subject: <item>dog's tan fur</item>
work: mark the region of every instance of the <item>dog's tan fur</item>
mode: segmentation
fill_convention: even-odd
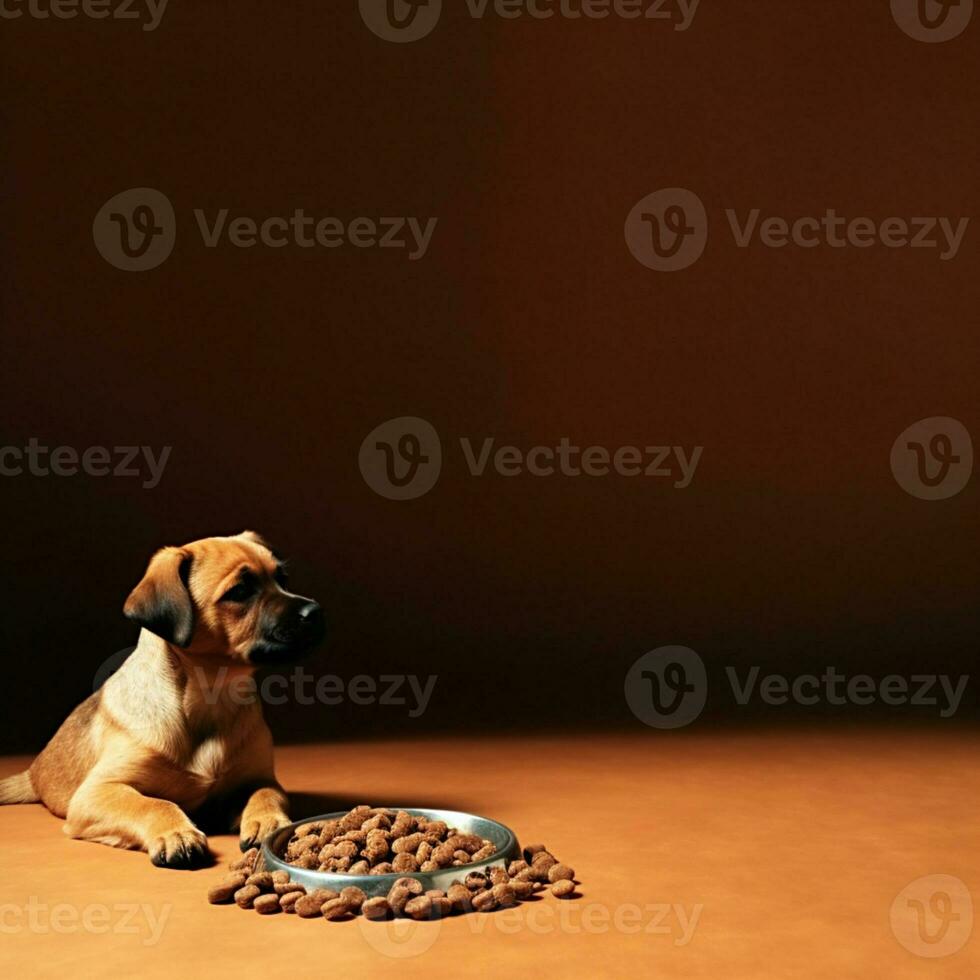
[[[114,675],[70,715],[27,772],[0,782],[0,803],[40,801],[65,821],[64,832],[73,837],[148,851],[155,864],[180,867],[198,864],[208,855],[206,838],[187,815],[219,804],[228,808],[231,828],[239,827],[242,849],[289,822],[286,796],[274,776],[272,739],[257,698],[242,698],[242,680],[257,668],[247,657],[258,635],[264,601],[305,601],[280,587],[281,565],[260,536],[245,531],[234,537],[210,538],[158,552],[126,603],[125,614],[143,625],[137,647]],[[256,599],[243,605],[226,599],[245,568],[255,578]]]

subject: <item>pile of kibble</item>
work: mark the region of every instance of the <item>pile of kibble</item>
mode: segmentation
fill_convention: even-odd
[[[463,834],[441,821],[412,816],[406,812],[373,808],[363,805],[354,808],[341,818],[299,825],[288,843],[283,857],[286,862],[299,868],[354,875],[428,872],[484,860],[492,856],[497,849],[492,842],[471,834]]]
[[[410,877],[398,877],[385,897],[368,898],[363,890],[353,885],[337,891],[320,887],[311,891],[291,880],[287,871],[254,872],[259,850],[253,848],[230,866],[230,875],[209,890],[208,899],[214,904],[234,902],[242,909],[254,909],[261,914],[292,913],[304,918],[344,919],[357,914],[377,920],[400,916],[421,920],[475,911],[488,912],[515,904],[550,886],[551,893],[561,899],[575,896],[574,870],[558,861],[542,844],[525,846],[522,858],[481,871],[471,871],[444,890],[426,889],[420,880]],[[459,867],[491,857],[495,851],[493,843],[448,827],[445,823],[390,810],[358,806],[338,820],[302,824],[287,844],[284,860],[297,867],[349,874],[382,874]]]

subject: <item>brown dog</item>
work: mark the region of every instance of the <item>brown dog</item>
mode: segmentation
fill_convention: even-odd
[[[323,614],[318,603],[286,591],[283,566],[259,535],[246,531],[236,536],[208,538],[157,552],[124,606],[124,614],[142,627],[137,647],[114,675],[70,715],[26,773],[0,781],[0,803],[42,802],[56,815],[67,819],[63,830],[72,837],[148,851],[154,865],[191,868],[209,857],[206,838],[187,815],[205,809],[226,811],[232,829],[240,829],[240,844],[245,850],[288,822],[287,798],[274,776],[272,740],[257,697],[241,697],[243,685],[259,665],[297,659],[311,650],[324,636]]]

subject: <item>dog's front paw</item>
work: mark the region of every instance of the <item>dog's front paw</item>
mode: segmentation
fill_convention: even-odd
[[[179,869],[187,869],[201,867],[211,862],[211,857],[205,835],[195,828],[169,832],[152,842],[149,852],[151,861],[155,866]]]
[[[292,822],[286,814],[279,812],[270,812],[254,817],[245,816],[242,821],[240,836],[240,847],[243,852],[251,848],[260,846],[267,836]]]

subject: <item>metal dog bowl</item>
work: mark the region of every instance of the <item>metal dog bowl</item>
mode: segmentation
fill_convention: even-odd
[[[482,871],[495,866],[505,866],[522,854],[516,836],[507,826],[481,816],[449,810],[408,808],[391,806],[387,809],[405,811],[414,816],[423,816],[431,820],[440,820],[464,833],[471,833],[493,842],[498,851],[488,859],[460,866],[445,868],[435,872],[395,873],[376,875],[355,875],[298,868],[285,862],[279,855],[284,853],[289,839],[299,825],[344,817],[348,811],[342,811],[306,818],[281,829],[268,836],[263,842],[260,854],[263,869],[269,871],[287,871],[292,879],[308,888],[327,888],[337,891],[349,886],[358,886],[369,896],[385,896],[397,879],[405,877],[417,878],[428,889],[447,889],[454,880],[461,879],[472,871]]]

